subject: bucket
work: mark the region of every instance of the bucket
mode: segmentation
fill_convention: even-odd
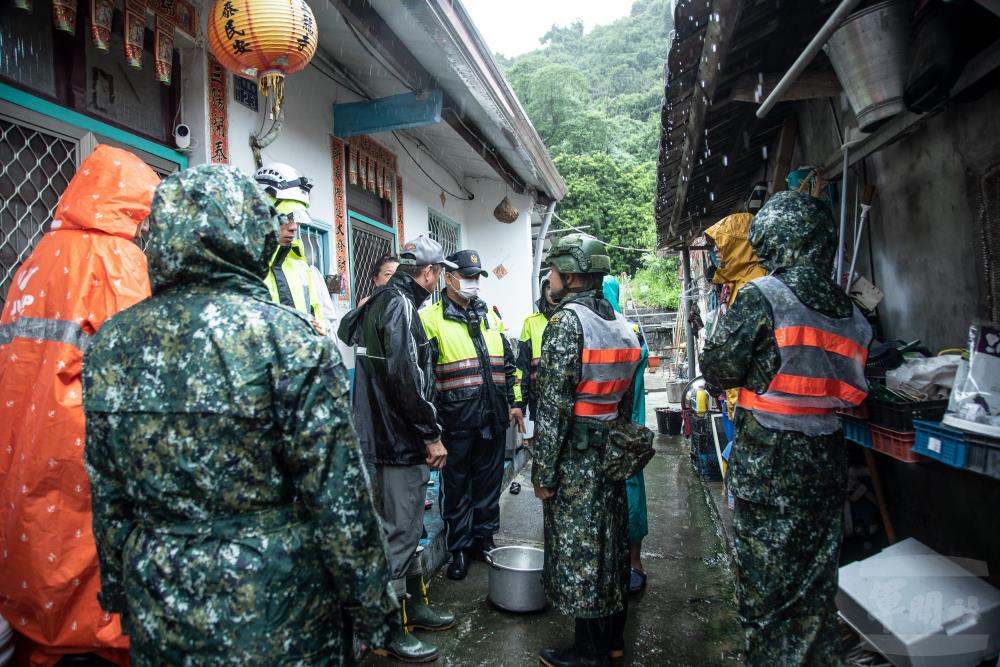
[[[669,383],[666,385],[667,401],[670,403],[678,403],[682,402],[683,390],[688,381],[682,380]]]
[[[680,435],[682,424],[682,419],[680,410],[668,408],[658,408],[655,410],[657,420],[658,432],[663,435]]]
[[[910,30],[909,15],[913,3],[905,0],[890,0],[877,3],[849,16],[831,37],[824,48],[843,87],[862,131],[870,132],[889,119],[905,109],[903,98],[907,68],[907,54]]]

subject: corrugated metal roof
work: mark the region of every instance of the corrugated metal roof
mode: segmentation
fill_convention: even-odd
[[[675,30],[666,67],[664,103],[661,112],[661,131],[655,210],[657,225],[657,244],[660,249],[675,249],[694,239],[716,220],[741,208],[752,183],[765,176],[765,164],[773,164],[773,156],[766,154],[780,131],[790,105],[782,103],[763,120],[754,116],[758,103],[733,100],[733,94],[751,88],[771,75],[784,73],[836,6],[836,2],[789,2],[785,0],[677,0],[674,15]],[[824,55],[812,64],[815,70],[829,68]]]

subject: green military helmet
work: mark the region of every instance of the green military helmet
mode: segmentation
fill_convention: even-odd
[[[562,237],[552,246],[547,257],[547,262],[563,274],[577,273],[584,274],[606,274],[611,272],[610,259],[606,252],[604,243],[592,236],[581,233],[573,233]]]

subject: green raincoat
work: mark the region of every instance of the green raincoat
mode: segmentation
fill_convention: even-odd
[[[742,624],[747,634],[747,665],[834,665],[843,663],[835,601],[847,474],[845,447],[842,432],[812,437],[800,432],[767,430],[747,410],[737,409],[735,443],[726,484],[736,497],[734,533],[738,572],[737,593]],[[804,306],[832,318],[850,318],[854,307],[849,297],[831,279],[836,248],[836,233],[830,209],[824,202],[794,191],[775,194],[753,220],[748,238],[762,265],[793,291]],[[743,387],[763,394],[781,366],[771,306],[753,282],[743,287],[704,350],[700,364],[707,383],[716,390]]]
[[[335,346],[295,310],[273,304],[262,281],[277,243],[277,226],[254,181],[229,166],[200,166],[168,177],[155,192],[148,257],[153,296],[111,319],[94,337],[84,359],[83,385],[87,427],[85,456],[93,493],[94,533],[100,558],[102,607],[121,614],[135,665],[340,665],[351,651],[347,625],[368,645],[382,645],[398,606],[390,590],[385,548],[352,424],[346,372]]]

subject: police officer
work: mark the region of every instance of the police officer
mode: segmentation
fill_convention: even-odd
[[[706,382],[715,389],[740,388],[734,449],[726,482],[736,499],[733,528],[738,570],[737,590],[740,618],[747,636],[747,665],[822,665],[843,663],[835,600],[847,478],[846,455],[836,409],[860,404],[867,392],[864,370],[872,330],[846,293],[831,280],[837,241],[832,215],[827,204],[806,194],[788,191],[776,194],[759,212],[749,227],[749,242],[768,274],[743,287],[705,346],[701,361]]]
[[[536,388],[538,367],[540,362],[543,335],[546,325],[558,303],[551,298],[549,280],[546,276],[541,282],[541,295],[536,304],[537,311],[525,319],[522,328],[517,359],[518,375],[521,398],[519,404],[522,409],[528,407],[532,419],[537,419],[537,393]]]
[[[540,652],[540,662],[551,667],[606,665],[610,657],[620,657],[624,650],[624,630],[629,582],[629,536],[625,481],[614,481],[603,471],[609,429],[614,424],[629,423],[633,409],[632,384],[642,351],[631,326],[602,295],[602,277],[611,271],[604,244],[592,236],[577,233],[561,237],[547,256],[552,268],[549,278],[552,296],[560,301],[545,330],[538,379],[539,401],[533,448],[533,482],[535,495],[544,501],[545,564],[542,579],[551,606],[576,619],[574,644],[563,649],[547,648]]]
[[[298,227],[309,222],[310,191],[313,183],[288,164],[272,163],[260,168],[255,175],[255,179],[269,197],[279,216],[280,227],[279,246],[270,260],[268,273],[265,282],[273,302],[292,307],[317,319],[331,332],[335,329],[334,322],[336,315],[332,301],[322,276],[318,269],[309,263],[301,240],[297,238]]]
[[[446,258],[457,268],[448,268],[445,280],[446,288],[438,302],[420,313],[426,333],[431,343],[435,377],[435,400],[449,462],[442,472],[442,513],[448,529],[448,548],[453,554],[447,574],[451,579],[462,579],[467,575],[469,558],[495,548],[493,536],[499,528],[499,501],[502,479],[506,430],[512,421],[524,432],[523,413],[514,403],[515,367],[512,349],[505,336],[502,322],[479,297],[479,279],[488,275],[482,268],[479,252],[465,249]]]

